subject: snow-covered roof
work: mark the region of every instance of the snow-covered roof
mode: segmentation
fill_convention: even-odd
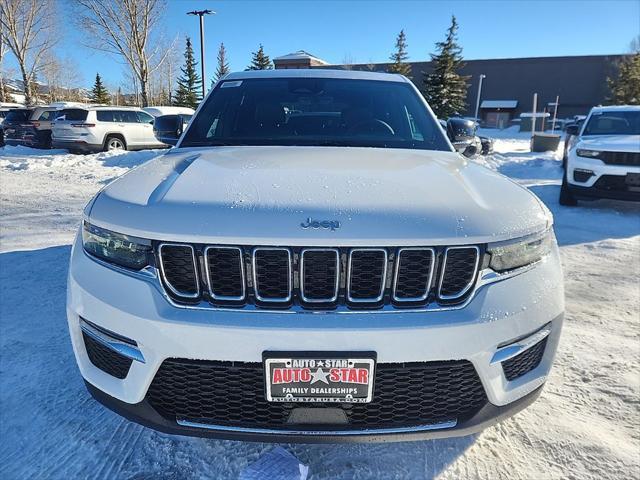
[[[601,106],[593,107],[592,110],[593,112],[600,111],[636,111],[640,110],[640,105],[615,105],[613,106]]]
[[[142,109],[154,117],[165,115],[174,114],[194,115],[194,110],[190,108],[186,107],[168,106],[149,106]]]
[[[239,80],[255,78],[330,78],[349,79],[372,80],[409,83],[411,81],[401,75],[383,72],[375,72],[351,70],[315,69],[274,69],[270,70],[250,70],[230,73],[223,81]]]
[[[328,62],[325,61],[303,50],[298,50],[298,51],[274,58],[274,61],[299,60],[309,59],[324,65],[328,65]]]
[[[516,108],[518,104],[518,100],[483,100],[481,104],[480,108]]]

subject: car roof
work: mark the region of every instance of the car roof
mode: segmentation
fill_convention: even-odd
[[[640,111],[640,105],[613,105],[611,106],[598,106],[592,108],[592,112],[618,111]]]
[[[99,110],[125,110],[138,111],[142,111],[142,109],[138,107],[126,106],[115,106],[111,105],[113,106],[92,106],[86,107],[86,110],[94,110],[98,111]]]
[[[409,83],[408,79],[402,75],[380,72],[359,71],[351,70],[313,69],[278,69],[274,70],[253,70],[230,73],[222,80],[238,80],[260,78],[325,78],[348,79],[385,81]]]

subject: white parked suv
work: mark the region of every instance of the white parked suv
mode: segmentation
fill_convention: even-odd
[[[563,279],[550,211],[530,191],[456,153],[417,89],[403,76],[366,72],[319,70],[246,71],[224,77],[204,101],[175,148],[107,185],[88,205],[71,254],[67,308],[69,329],[77,362],[90,393],[107,407],[136,422],[170,433],[248,440],[314,442],[409,440],[471,434],[522,409],[537,398],[550,371],[561,331],[564,310]]]
[[[560,204],[574,207],[579,199],[591,199],[604,198],[640,201],[640,106],[605,106],[592,108],[578,135],[568,150],[565,172],[560,194]]]
[[[135,150],[151,148],[166,148],[166,145],[158,141],[153,132],[154,117],[138,108],[113,106],[107,107],[98,106],[83,108],[68,108],[61,110],[59,116],[55,121],[52,128],[52,148],[65,148],[69,150],[86,153],[113,150]]]

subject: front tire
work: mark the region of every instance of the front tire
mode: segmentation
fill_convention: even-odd
[[[118,136],[108,136],[105,142],[104,151],[109,151],[128,150],[124,139]]]
[[[567,183],[566,177],[566,173],[564,174],[562,183],[560,191],[559,200],[560,205],[567,206],[578,206],[578,201],[570,190]]]

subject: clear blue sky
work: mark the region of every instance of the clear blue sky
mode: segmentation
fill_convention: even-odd
[[[640,33],[640,0],[604,1],[453,1],[247,1],[168,0],[166,12],[161,24],[166,37],[191,35],[199,55],[199,38],[197,18],[185,15],[188,10],[209,8],[216,11],[217,15],[207,17],[205,25],[207,77],[213,75],[218,44],[223,41],[227,49],[232,70],[244,70],[249,63],[251,54],[262,43],[267,54],[273,58],[302,48],[331,63],[342,63],[346,56],[359,63],[385,62],[392,51],[397,33],[404,28],[409,46],[410,60],[426,60],[436,41],[443,38],[453,13],[460,23],[459,38],[466,59],[627,53],[630,41]],[[122,80],[123,66],[108,59],[104,54],[88,50],[80,45],[78,34],[73,28],[59,28],[63,38],[59,46],[59,54],[73,58],[79,69],[85,86],[91,85],[97,70],[110,85],[118,85]],[[182,40],[178,47],[182,53]]]

